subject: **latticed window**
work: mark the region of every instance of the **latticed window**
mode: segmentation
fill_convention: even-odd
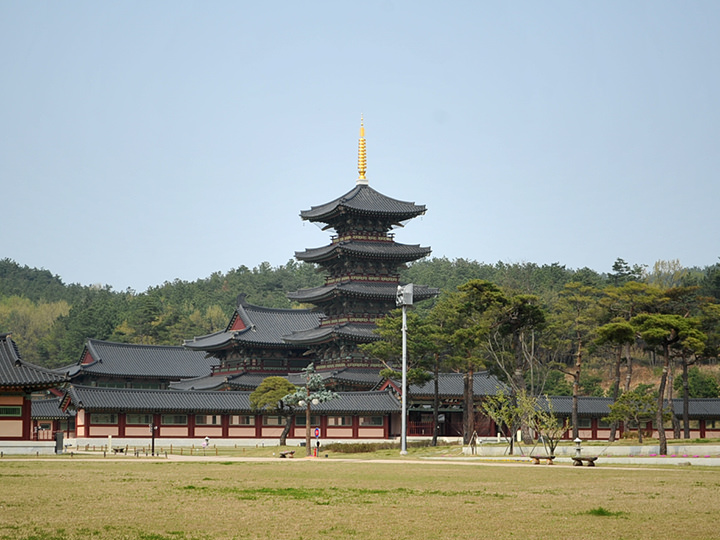
[[[0,416],[9,417],[18,417],[22,416],[22,407],[18,406],[0,406]]]
[[[162,417],[162,425],[187,425],[187,415],[183,415],[164,414]]]
[[[126,424],[131,425],[150,425],[153,421],[153,415],[149,414],[126,414]]]
[[[116,414],[102,413],[92,413],[90,416],[91,424],[104,424],[113,425],[118,423],[118,419]]]
[[[274,415],[276,416],[263,416],[263,425],[268,426],[284,426],[286,423],[286,419],[284,416],[280,416]]]
[[[306,426],[306,415],[299,415],[295,417],[295,426]],[[320,426],[320,416],[311,415],[311,426]]]
[[[230,425],[251,426],[255,425],[255,416],[247,415],[232,415],[230,418]]]
[[[221,425],[221,415],[196,415],[196,425]]]

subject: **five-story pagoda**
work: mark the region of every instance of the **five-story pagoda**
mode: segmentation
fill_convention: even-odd
[[[376,322],[394,308],[399,280],[399,270],[404,264],[428,256],[431,248],[397,243],[391,230],[406,221],[425,213],[425,206],[390,198],[371,188],[366,177],[366,147],[363,124],[361,120],[358,166],[359,177],[353,190],[330,202],[301,212],[301,219],[325,225],[324,229],[334,229],[336,233],[328,245],[295,253],[296,259],[317,264],[327,273],[325,285],[288,294],[291,300],[315,305],[317,310],[323,313],[319,326],[283,337],[286,342],[306,345],[316,353],[318,367],[366,367],[374,363],[356,345],[379,339],[374,332]],[[437,289],[414,285],[414,299],[418,301],[437,295]]]

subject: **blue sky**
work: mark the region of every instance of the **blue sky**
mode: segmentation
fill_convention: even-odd
[[[677,258],[686,266],[714,265],[720,255],[720,181],[720,2],[702,2],[423,2],[34,2],[0,1],[0,183],[4,202],[0,217],[0,257],[53,271],[67,283],[103,284],[140,291],[173,279],[193,280],[243,265],[284,264],[298,251],[327,244],[330,235],[299,219],[299,212],[350,191],[357,177],[357,139],[361,112],[365,118],[370,186],[389,196],[428,205],[428,213],[396,232],[397,241],[433,247],[433,255],[482,261],[554,263],[606,272],[618,256],[635,265]]]

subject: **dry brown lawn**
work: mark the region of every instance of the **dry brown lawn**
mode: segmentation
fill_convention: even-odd
[[[0,539],[44,540],[109,539],[179,540],[198,539],[365,539],[591,539],[714,539],[720,537],[720,471],[708,468],[684,467],[657,469],[594,467],[471,464],[424,461],[386,463],[309,460],[174,462],[136,459],[80,461],[75,459],[9,461],[0,459]]]

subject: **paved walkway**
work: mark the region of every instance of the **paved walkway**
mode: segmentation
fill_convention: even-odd
[[[143,460],[185,462],[304,462],[330,463],[345,462],[351,463],[420,464],[434,463],[452,465],[528,466],[533,461],[527,456],[522,455],[508,456],[455,455],[447,456],[421,456],[410,458],[387,459],[361,458],[343,458],[336,455],[331,458],[298,456],[293,458],[281,458],[277,456],[254,457],[240,456],[233,456],[161,454],[155,457],[143,454],[136,457],[131,453],[127,455],[108,454],[104,457],[98,452],[74,452],[71,459],[77,461],[114,461]],[[596,463],[596,468],[607,468],[616,465],[648,465],[703,466],[720,467],[720,456],[697,455],[665,456],[600,456]],[[0,461],[58,461],[57,457],[51,456],[25,457],[5,455]],[[572,458],[568,456],[559,456],[554,459],[556,465],[572,466]]]

